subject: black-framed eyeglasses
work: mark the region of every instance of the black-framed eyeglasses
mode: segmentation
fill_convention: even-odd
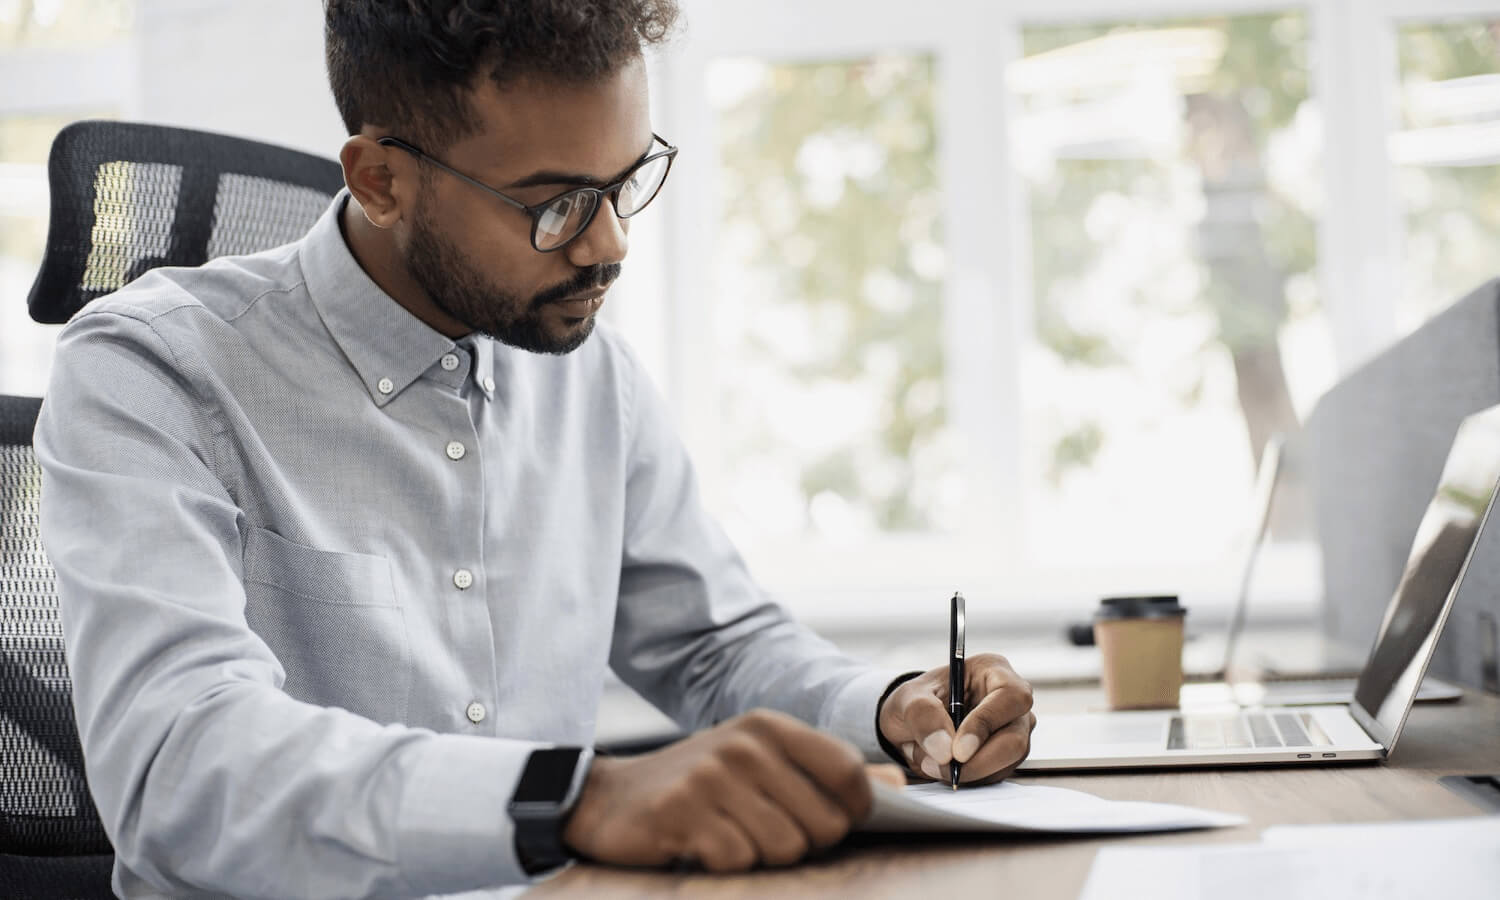
[[[652,138],[666,148],[644,157],[619,180],[603,186],[574,188],[536,205],[527,205],[445,164],[408,142],[389,136],[379,138],[377,143],[401,149],[524,212],[532,218],[531,243],[538,252],[551,252],[562,248],[588,229],[606,195],[613,201],[618,218],[631,218],[651,203],[665,182],[678,149],[655,133]]]

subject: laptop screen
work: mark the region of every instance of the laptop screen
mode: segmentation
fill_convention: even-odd
[[[1352,712],[1377,741],[1389,750],[1405,719],[1441,633],[1441,629],[1491,507],[1500,473],[1500,406],[1466,417],[1457,431],[1434,496],[1419,525],[1403,574],[1385,613],[1375,641],[1357,683]]]
[[[1240,638],[1246,627],[1246,615],[1253,575],[1267,537],[1275,495],[1280,479],[1284,438],[1279,434],[1273,434],[1265,443],[1257,469],[1253,497],[1251,527],[1248,546],[1245,550],[1234,608],[1226,635],[1224,660],[1219,674],[1226,678],[1232,678],[1236,669],[1236,655]]]

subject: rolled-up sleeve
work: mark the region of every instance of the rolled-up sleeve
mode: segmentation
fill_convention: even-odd
[[[874,726],[877,701],[900,670],[881,670],[857,662],[800,623],[756,585],[731,541],[702,505],[692,465],[673,428],[664,402],[637,362],[627,422],[629,453],[623,568],[610,665],[622,679],[687,729],[703,728],[758,706],[780,710],[852,742],[872,761],[890,761],[877,742]]]
[[[76,710],[92,793],[118,856],[116,890],[125,893],[279,898],[425,895],[526,881],[514,857],[506,801],[532,743],[451,734],[372,721],[344,710],[299,702],[281,690],[286,673],[264,641],[246,623],[242,560],[244,515],[215,469],[224,438],[213,400],[194,383],[195,364],[162,339],[151,315],[118,304],[81,315],[63,332],[35,444],[43,470],[42,536],[57,577]]]

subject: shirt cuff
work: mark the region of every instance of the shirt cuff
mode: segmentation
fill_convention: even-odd
[[[400,869],[409,887],[418,895],[452,893],[507,884],[526,884],[533,879],[522,868],[515,852],[513,823],[506,809],[531,751],[545,744],[462,735],[436,735],[421,744],[410,764],[409,775],[400,806],[398,848]]]
[[[820,727],[854,744],[868,761],[882,763],[890,761],[875,723],[880,701],[898,684],[920,673],[903,673],[897,670],[881,668],[869,671],[857,676],[837,692],[827,705]]]
[[[880,729],[879,714],[885,700],[901,685],[920,676],[922,671],[911,671],[898,676],[887,685],[877,702],[874,721],[877,740],[882,751],[889,758],[904,769],[911,769],[910,760],[905,759],[898,748],[884,736]]]

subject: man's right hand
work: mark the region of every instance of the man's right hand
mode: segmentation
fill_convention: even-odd
[[[759,864],[787,865],[837,843],[871,810],[873,777],[899,786],[905,780],[896,765],[866,766],[859,752],[850,744],[784,714],[758,709],[652,753],[634,757],[597,757],[563,836],[568,847],[587,859],[619,865],[655,866],[690,860],[714,872],[747,870]]]

